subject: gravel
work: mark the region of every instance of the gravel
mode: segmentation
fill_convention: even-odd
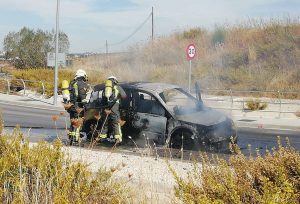
[[[188,172],[192,170],[193,164],[189,162],[185,162],[151,157],[143,156],[129,155],[125,153],[120,153],[85,149],[76,147],[63,147],[64,152],[68,154],[73,161],[80,161],[88,164],[91,170],[95,172],[99,169],[104,168],[113,171],[115,178],[127,181],[130,186],[135,189],[136,194],[141,194],[141,199],[146,197],[149,200],[156,202],[171,202],[174,194],[173,189],[175,181],[168,167],[168,162],[173,169],[177,172],[177,174],[184,178],[188,176]]]

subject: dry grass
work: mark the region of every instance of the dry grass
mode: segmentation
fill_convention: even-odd
[[[295,112],[295,115],[298,117],[300,117],[300,111],[296,111],[298,112]]]
[[[91,171],[85,163],[71,161],[62,151],[62,143],[58,140],[51,145],[44,142],[32,146],[25,140],[23,134],[16,129],[12,135],[2,135],[0,138],[0,184],[0,198],[2,203],[131,203],[132,197],[128,188],[124,182],[118,181],[112,178],[113,172],[109,170],[100,169],[96,174]]]
[[[209,159],[206,155],[202,155],[202,166],[196,165],[193,171],[189,175],[189,179],[183,179],[173,170],[172,170],[177,183],[175,190],[176,197],[184,203],[278,203],[295,204],[300,202],[300,154],[290,146],[284,147],[279,143],[278,148],[274,148],[263,157],[257,151],[257,157],[252,157],[248,158],[239,153],[230,157],[229,161],[216,157]]]
[[[130,47],[127,52],[106,55],[101,54],[75,60],[70,68],[66,70],[61,70],[59,74],[59,80],[68,79],[72,79],[75,70],[81,68],[87,70],[90,84],[96,84],[102,82],[107,76],[114,75],[118,77],[120,81],[146,81],[165,82],[177,84],[187,88],[188,86],[188,74],[189,64],[186,58],[185,50],[187,45],[191,42],[195,43],[197,47],[197,54],[195,58],[192,62],[192,82],[199,81],[202,88],[216,88],[238,90],[271,90],[290,91],[299,90],[300,86],[299,76],[300,72],[298,68],[300,64],[300,24],[299,19],[285,19],[283,20],[259,21],[251,21],[241,24],[230,26],[218,27],[212,31],[196,28],[167,36],[156,38],[153,43],[149,42],[148,44],[141,46]],[[43,80],[53,82],[53,70],[43,69],[42,71],[34,70],[15,71],[9,68],[8,72],[10,72],[17,78],[22,78],[32,80]],[[284,98],[300,98],[299,94],[297,92],[280,95]],[[53,95],[53,84],[46,84],[47,95]],[[263,97],[279,97],[276,95],[270,94]],[[31,84],[31,86],[40,87],[40,85]]]
[[[258,99],[251,99],[247,101],[246,104],[247,109],[252,110],[265,110],[267,107],[268,106],[267,103],[263,103]]]
[[[26,87],[30,89],[39,93],[42,93],[42,86],[40,82],[40,81],[44,81],[46,95],[48,96],[52,96],[54,87],[53,83],[54,79],[54,71],[51,69],[10,69],[9,72],[13,77],[11,84],[12,87],[23,87],[23,85],[21,81],[15,79],[24,79],[29,81],[25,81],[25,83]],[[77,70],[64,69],[59,71],[58,75],[59,79],[59,80],[58,84],[60,89],[62,80],[66,80],[70,81],[74,78],[75,72]],[[101,72],[93,71],[94,72],[89,71],[87,72],[89,83],[94,84],[101,83],[104,81],[104,77],[102,73]]]
[[[105,76],[112,75],[116,75],[122,81],[134,81],[138,80],[153,81],[160,81],[174,83],[187,87],[189,65],[185,55],[185,50],[188,43],[193,42],[197,45],[197,55],[192,64],[193,68],[192,81],[199,80],[203,88],[226,88],[248,90],[283,90],[288,91],[295,90],[299,90],[300,86],[299,77],[300,73],[298,68],[300,64],[300,25],[299,20],[287,19],[283,20],[275,20],[267,22],[259,21],[253,21],[242,24],[220,28],[217,28],[213,31],[207,31],[203,29],[194,29],[164,37],[157,38],[154,42],[147,45],[136,48],[129,48],[127,53],[94,56],[82,59],[74,62],[73,69],[82,68],[89,70],[96,70],[100,72]],[[286,98],[299,98],[300,96],[287,95]]]

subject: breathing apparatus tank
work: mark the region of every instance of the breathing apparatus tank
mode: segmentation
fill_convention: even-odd
[[[69,81],[65,80],[62,81],[62,87],[61,85],[62,91],[62,92],[64,103],[66,103],[70,101],[70,96],[69,85]]]
[[[113,83],[112,81],[108,79],[107,81],[106,79],[105,85],[104,96],[106,97],[109,102],[113,93]]]

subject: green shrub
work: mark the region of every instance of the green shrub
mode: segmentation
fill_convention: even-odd
[[[252,100],[248,100],[246,103],[247,108],[250,110],[265,110],[267,107],[268,106],[267,103],[263,103],[258,99],[251,99]]]
[[[0,137],[0,198],[3,203],[126,203],[131,198],[128,189],[124,183],[115,181],[112,177],[112,171],[100,170],[96,173],[92,173],[89,169],[87,165],[79,162],[72,162],[62,150],[62,143],[57,140],[51,145],[45,142],[42,142],[32,146],[26,141],[24,141],[23,135],[16,129],[13,134]]]
[[[194,170],[189,173],[188,179],[184,179],[178,176],[176,172],[171,168],[176,181],[175,192],[176,197],[183,203],[282,203],[291,204],[300,202],[300,154],[290,146],[282,147],[279,142],[279,147],[276,149],[274,148],[263,157],[258,153],[256,158],[252,157],[247,158],[240,152],[230,157],[229,161],[216,157],[209,159],[207,155],[202,155],[202,164],[194,164]]]
[[[226,32],[225,28],[217,27],[214,31],[212,35],[212,44],[215,45],[225,43],[226,33]]]
[[[193,28],[195,29],[191,29],[188,31],[184,31],[182,35],[183,38],[186,39],[194,39],[201,36],[202,35],[206,33],[206,31],[202,29],[198,28]]]

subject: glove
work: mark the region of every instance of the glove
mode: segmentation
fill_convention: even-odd
[[[107,115],[111,114],[112,111],[109,109],[104,109],[105,114]]]

